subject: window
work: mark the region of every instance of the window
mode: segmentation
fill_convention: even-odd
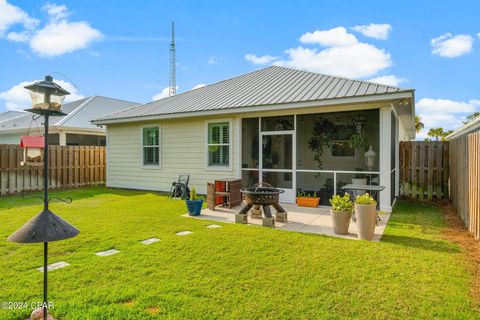
[[[355,157],[355,148],[351,148],[349,141],[350,135],[354,133],[354,129],[350,126],[346,125],[334,125],[334,130],[332,136],[332,146],[331,150],[332,152],[332,156],[339,157]]]
[[[160,152],[159,147],[159,127],[147,127],[143,129],[143,146],[142,144],[143,152],[143,165],[154,165],[159,166],[159,156]]]
[[[219,122],[217,123],[208,123],[208,143],[207,147],[208,151],[208,167],[229,167],[230,155],[230,126],[229,122]]]

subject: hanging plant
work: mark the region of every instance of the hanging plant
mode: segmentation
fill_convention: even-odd
[[[323,146],[331,147],[332,143],[332,134],[334,130],[334,124],[321,116],[317,116],[314,122],[312,132],[312,136],[308,142],[308,147],[311,151],[315,152],[314,159],[317,163],[319,169],[322,169],[322,164],[321,157],[323,153]]]
[[[354,133],[350,136],[349,143],[350,147],[353,148],[360,148],[366,150],[368,149],[369,144],[362,132],[358,133]]]

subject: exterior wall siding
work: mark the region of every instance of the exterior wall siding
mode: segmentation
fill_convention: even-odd
[[[218,121],[231,119],[231,129],[232,139],[231,152],[233,153],[231,158],[232,162],[230,169],[214,170],[207,168],[206,159],[206,118],[179,119],[155,122],[117,125],[108,125],[108,131],[107,186],[160,191],[170,191],[171,183],[176,180],[180,174],[190,174],[190,188],[195,187],[198,193],[206,194],[206,183],[218,178],[237,177],[238,168],[237,143],[236,135],[237,125],[233,118],[222,118]],[[160,126],[161,137],[160,152],[160,167],[143,167],[141,139],[142,135],[142,127]]]

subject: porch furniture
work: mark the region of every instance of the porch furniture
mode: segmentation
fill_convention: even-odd
[[[218,179],[213,183],[207,183],[207,206],[210,210],[214,211],[216,206],[221,205],[227,206],[230,209],[237,206],[241,204],[242,199],[240,191],[241,185],[241,180],[234,178]]]
[[[189,198],[189,190],[188,186],[189,182],[189,175],[179,175],[178,181],[172,182],[172,186],[170,192],[170,198],[175,199],[185,199]]]
[[[379,191],[383,191],[385,188],[385,186],[373,185],[362,185],[352,184],[348,184],[344,186],[343,185],[342,189],[349,193],[354,198],[353,201],[354,201],[356,196],[359,195],[359,191],[367,191],[377,202],[378,204],[378,193]]]
[[[379,191],[383,191],[385,188],[385,186],[373,185],[362,185],[348,184],[342,187],[347,192],[353,197],[352,201],[355,201],[356,196],[357,196],[359,191],[368,191],[371,196],[377,201],[377,209],[379,208],[378,193]],[[356,222],[356,217],[352,217],[352,221]],[[380,221],[380,217],[377,216],[377,221]]]
[[[279,194],[285,191],[280,189],[275,188],[270,185],[266,183],[261,183],[251,188],[242,189],[241,193],[245,196],[246,204],[240,211],[237,215],[241,215],[246,217],[248,212],[252,207],[261,206],[263,207],[263,225],[273,226],[273,218],[270,207],[272,205],[277,212],[276,217],[277,222],[286,222],[287,218],[287,214],[285,210],[280,206],[279,201]]]

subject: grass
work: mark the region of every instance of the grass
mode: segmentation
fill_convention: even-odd
[[[142,319],[415,319],[478,319],[469,292],[472,280],[469,264],[458,246],[440,236],[445,226],[441,212],[435,207],[398,201],[382,241],[376,243],[297,233],[252,226],[224,224],[223,228],[207,229],[208,221],[184,218],[185,204],[154,193],[117,190],[98,187],[55,193],[60,196],[73,196],[74,202],[70,205],[61,203],[51,204],[51,210],[82,230],[76,238],[50,244],[50,263],[64,260],[72,265],[50,273],[50,299],[55,305],[53,312],[58,319]],[[42,265],[42,244],[19,245],[1,240],[0,245],[0,301],[42,301],[42,274],[33,269]],[[4,239],[40,210],[42,205],[35,199],[23,200],[16,197],[0,198],[0,239]],[[0,319],[26,319],[32,310],[0,310]],[[108,257],[96,257],[94,252],[115,248],[122,252]],[[161,241],[148,246],[142,245],[139,240],[157,236]],[[193,234],[181,237],[174,233],[189,229]]]

